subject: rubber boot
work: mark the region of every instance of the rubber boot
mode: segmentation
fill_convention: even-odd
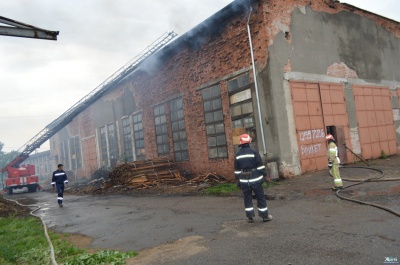
[[[267,222],[272,220],[273,219],[272,215],[268,215],[268,217],[267,218],[263,218],[263,222]]]

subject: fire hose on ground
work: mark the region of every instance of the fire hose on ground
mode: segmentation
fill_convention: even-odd
[[[378,176],[360,180],[358,179],[342,178],[342,180],[353,182],[357,182],[357,183],[346,186],[342,189],[336,191],[336,196],[340,198],[341,199],[350,201],[355,202],[361,204],[367,205],[382,209],[400,217],[400,212],[394,210],[379,204],[371,203],[351,198],[343,196],[341,193],[343,190],[368,182],[372,182],[393,181],[400,181],[400,178],[392,178],[382,179],[385,175],[383,171],[375,168],[370,167],[352,166],[346,166],[340,168],[354,168],[367,169],[379,172],[381,174]],[[329,170],[329,174],[333,177],[331,170]]]
[[[50,256],[52,265],[58,265],[55,258],[55,254],[53,245],[48,234],[46,225],[44,221],[41,217],[34,214],[34,212],[35,212],[41,208],[40,206],[36,205],[24,205],[15,200],[4,198],[6,200],[14,202],[21,206],[26,207],[38,207],[30,212],[31,215],[40,219],[42,223],[44,229],[44,233],[49,244],[50,250]]]

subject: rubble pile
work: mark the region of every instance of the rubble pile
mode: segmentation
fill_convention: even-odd
[[[112,170],[106,178],[95,179],[87,183],[82,183],[69,188],[66,191],[70,193],[81,194],[98,194],[113,193],[121,191],[134,190],[148,190],[152,188],[159,188],[158,190],[168,189],[169,190],[182,188],[199,187],[204,187],[221,183],[227,182],[226,178],[214,173],[202,174],[192,178],[191,179],[179,169],[174,161],[166,157],[149,160],[129,162],[124,164],[119,165]]]

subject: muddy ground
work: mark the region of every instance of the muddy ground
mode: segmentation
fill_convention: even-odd
[[[70,240],[83,247],[94,249],[114,249],[139,251],[139,256],[128,261],[128,264],[384,264],[385,259],[389,257],[400,259],[400,220],[398,216],[380,209],[339,199],[331,190],[332,180],[324,170],[281,181],[266,189],[269,210],[274,217],[273,221],[264,223],[258,218],[254,224],[248,224],[245,220],[242,195],[239,191],[224,197],[204,196],[204,187],[165,187],[145,191],[123,190],[104,195],[78,195],[66,192],[64,208],[57,208],[56,203],[56,194],[50,189],[44,192],[16,194],[8,197],[26,204],[38,203],[42,208],[37,212],[54,231],[70,233]],[[386,181],[384,182],[370,182],[348,188],[341,192],[344,196],[382,205],[400,213],[400,181]],[[385,174],[382,178],[400,178],[400,155],[386,159],[368,161],[374,168],[382,170]],[[363,168],[352,168],[366,165],[360,163],[341,169],[342,178],[359,179],[382,177],[379,171]],[[355,183],[344,181],[345,187]]]

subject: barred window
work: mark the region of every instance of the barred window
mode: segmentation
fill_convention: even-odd
[[[164,104],[159,106],[155,107],[154,108],[155,125],[156,135],[156,139],[158,156],[168,156],[169,154],[170,149],[168,136],[166,118],[166,113]]]
[[[115,166],[116,165],[117,157],[117,148],[116,137],[115,128],[114,124],[109,124],[108,126],[107,124],[108,132],[108,137],[109,155],[111,163],[111,166]]]
[[[65,169],[67,170],[71,169],[70,168],[69,151],[68,140],[61,142],[60,145],[61,156],[61,160],[63,164]]]
[[[250,135],[253,139],[253,143],[257,143],[256,130],[256,125],[254,117],[254,111],[252,97],[252,93],[250,81],[249,73],[245,74],[228,81],[228,88],[230,107],[230,111],[232,123],[232,128],[237,129],[238,134],[245,133]],[[237,137],[240,135],[232,135]]]
[[[124,152],[124,156],[126,160],[126,161],[131,162],[133,161],[133,155],[132,136],[131,127],[129,118],[124,118],[123,120],[122,118],[123,136]]]
[[[71,162],[71,168],[72,170],[76,170],[77,169],[76,160],[75,147],[75,143],[74,138],[71,138],[69,142],[70,146]]]
[[[81,168],[82,168],[81,149],[79,136],[77,136],[75,137],[70,139],[69,141],[70,149],[71,165],[71,169],[74,170]]]
[[[74,138],[75,146],[76,161],[76,165],[77,169],[83,168],[82,167],[82,163],[81,146],[81,142],[79,136],[78,136]]]
[[[248,73],[247,73],[240,76],[230,80],[227,82],[228,88],[228,93],[232,93],[236,91],[239,91],[244,87],[248,86],[250,83],[250,77]]]
[[[185,161],[189,160],[188,149],[186,130],[185,122],[184,117],[183,102],[182,98],[181,98],[170,101],[170,114],[172,131],[173,137],[174,151],[175,161]]]
[[[209,158],[213,159],[216,158],[223,158],[228,157],[227,146],[223,116],[221,94],[220,87],[221,86],[218,85],[202,90],[203,105],[205,116],[205,120],[207,139],[208,150]]]
[[[108,165],[108,157],[107,138],[106,127],[101,127],[100,130],[100,146],[101,154],[102,166],[107,165]]]
[[[135,146],[136,160],[144,160],[146,159],[145,152],[145,148],[144,137],[142,121],[142,114],[140,113],[138,114],[133,115],[133,126],[134,134]]]

